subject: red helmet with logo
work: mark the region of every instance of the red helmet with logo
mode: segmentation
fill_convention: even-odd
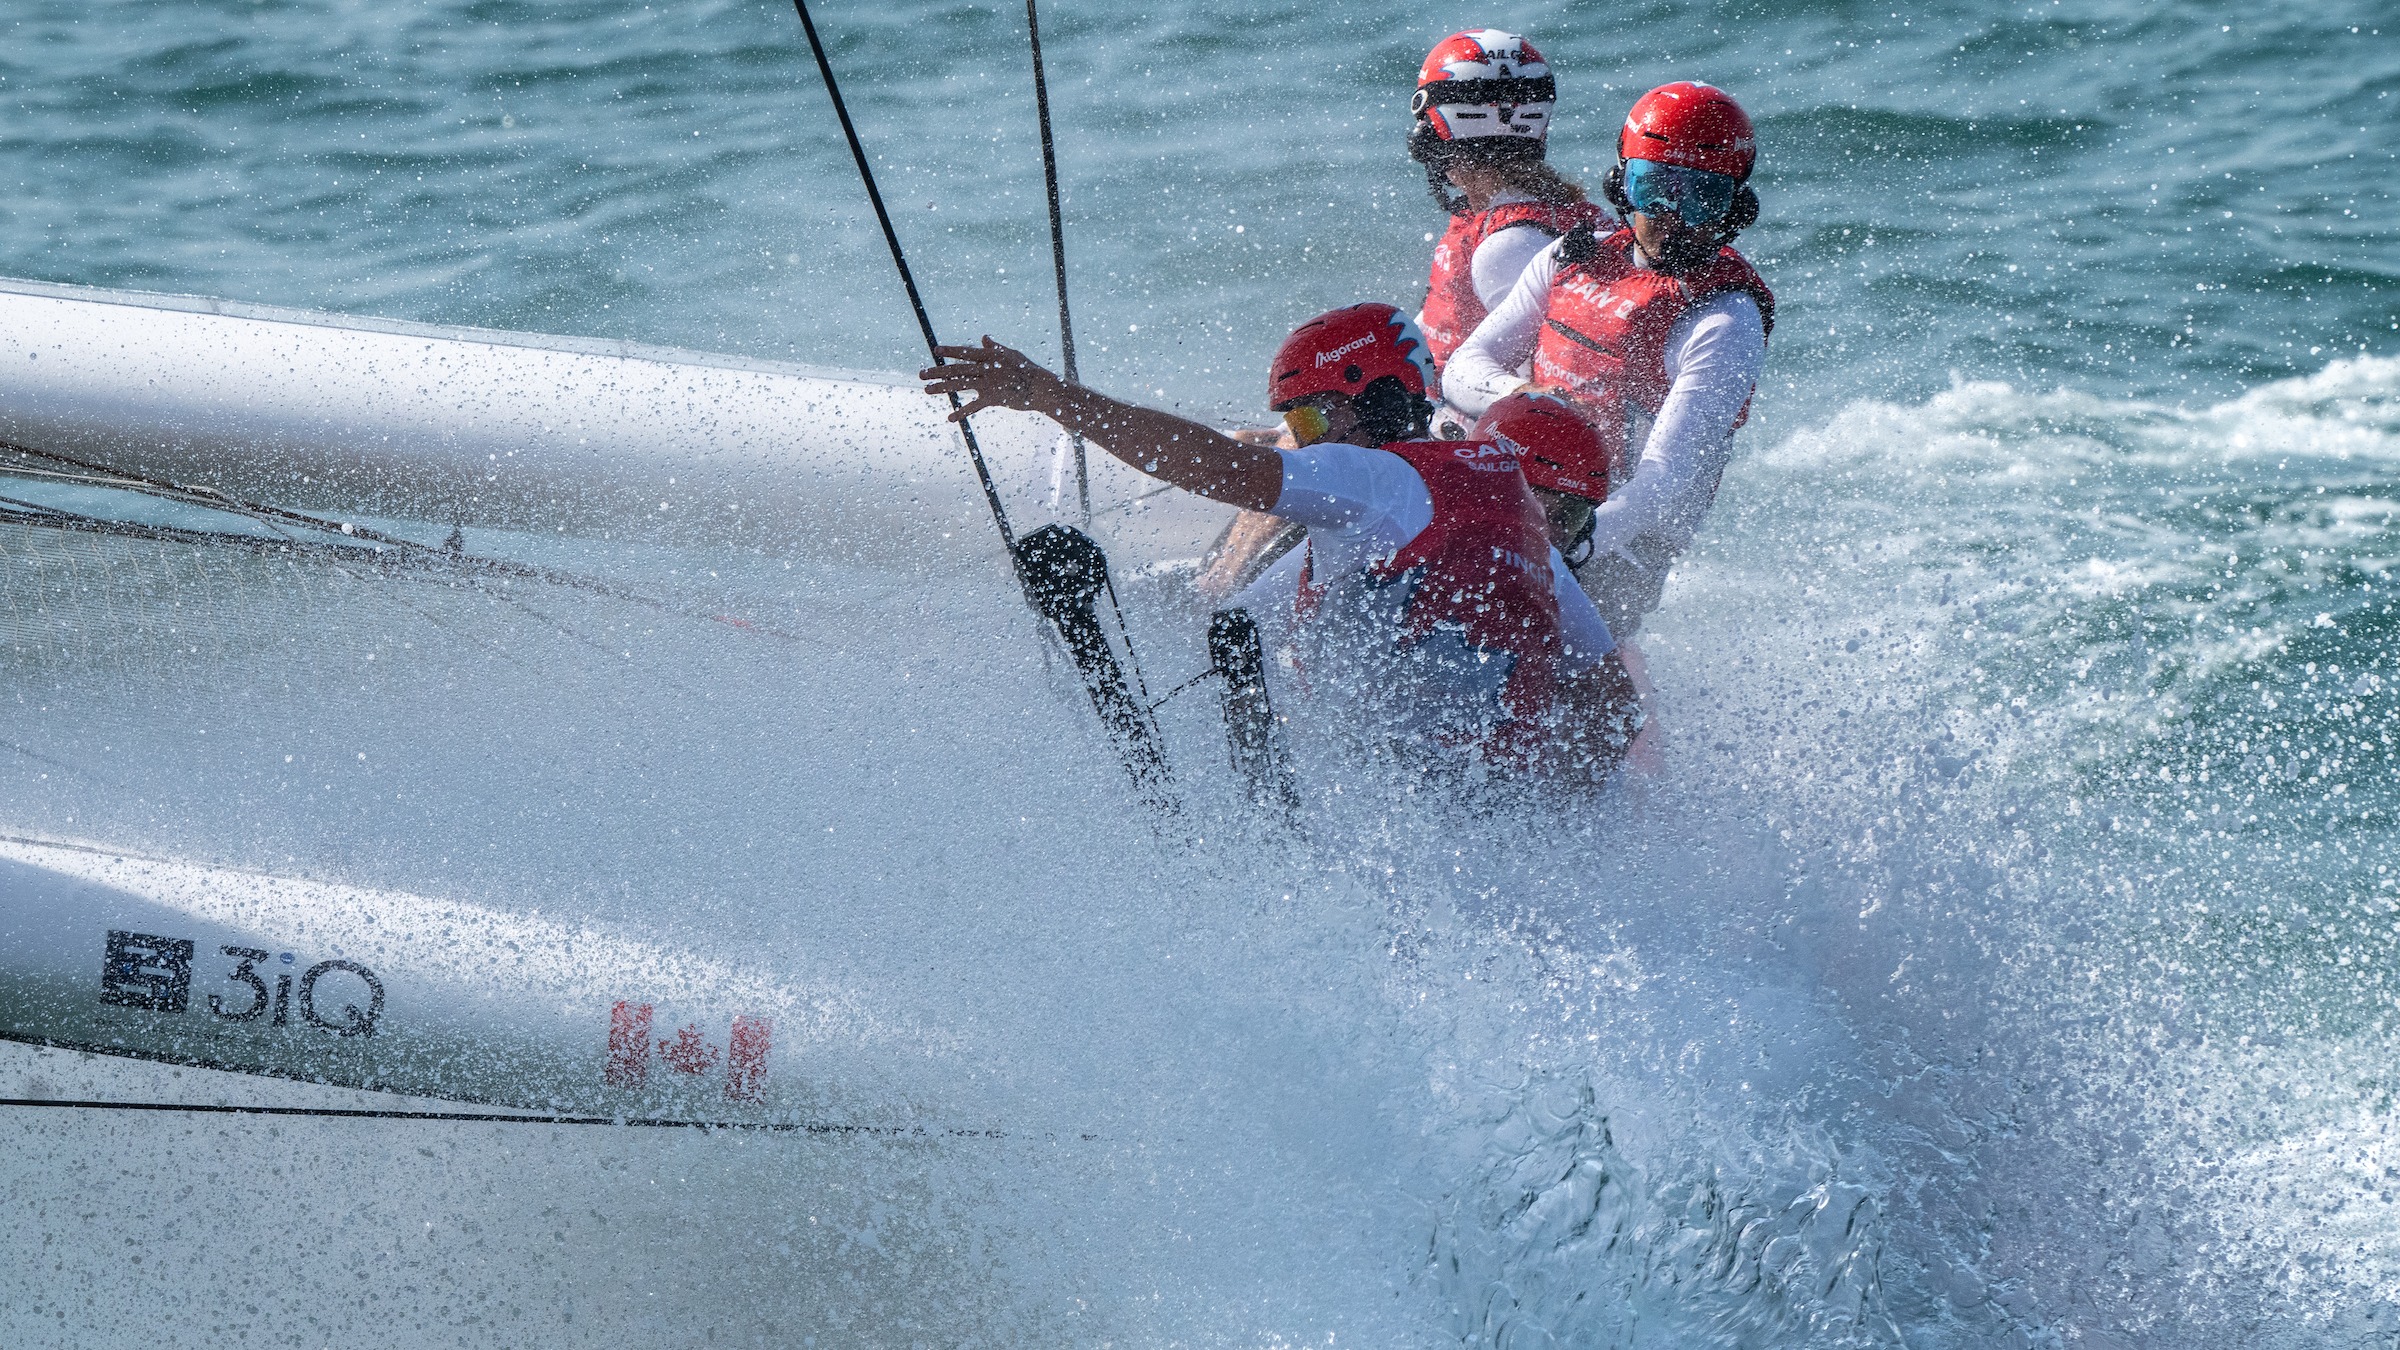
[[[1329,392],[1355,397],[1380,377],[1395,377],[1407,393],[1422,398],[1436,397],[1434,369],[1424,338],[1410,317],[1390,304],[1362,303],[1327,312],[1301,325],[1282,343],[1270,366],[1269,407],[1282,412],[1309,395]]]
[[[1529,390],[1513,393],[1493,403],[1470,434],[1473,439],[1488,440],[1514,454],[1529,484],[1597,502],[1607,499],[1609,454],[1599,434],[1571,404],[1553,394]]]
[[[1664,85],[1650,91],[1635,103],[1620,134],[1620,159],[1638,159],[1703,170],[1746,181],[1756,160],[1755,133],[1750,117],[1730,95],[1710,85],[1686,81]]]
[[[1422,163],[1469,158],[1540,158],[1556,99],[1555,79],[1541,54],[1522,37],[1496,28],[1457,32],[1435,46],[1422,65],[1411,109],[1415,119],[1410,139],[1411,154]]]

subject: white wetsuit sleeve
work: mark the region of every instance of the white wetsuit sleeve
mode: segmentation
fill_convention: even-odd
[[[1562,637],[1561,668],[1564,673],[1573,674],[1592,667],[1614,650],[1616,643],[1604,620],[1557,550],[1552,548],[1550,563],[1554,581],[1553,592],[1560,616]]]
[[[1558,267],[1556,239],[1540,248],[1523,268],[1507,295],[1490,308],[1484,320],[1452,353],[1442,372],[1442,390],[1446,403],[1471,417],[1479,417],[1492,403],[1521,387],[1536,346]]]
[[[1383,450],[1326,442],[1302,449],[1280,451],[1284,477],[1272,515],[1308,526],[1313,535],[1332,536],[1326,542],[1388,554],[1396,551],[1432,522],[1432,501],[1423,479],[1402,457]]]
[[[1478,245],[1471,262],[1471,278],[1478,299],[1487,312],[1504,299],[1531,260],[1558,237],[1534,224],[1520,224],[1495,232]]]
[[[1751,397],[1764,362],[1765,336],[1761,314],[1749,293],[1735,291],[1714,296],[1685,314],[1668,330],[1664,365],[1672,385],[1651,427],[1636,470],[1595,512],[1593,547],[1603,554],[1668,524],[1675,512],[1691,507],[1688,498],[1709,452],[1725,443]]]

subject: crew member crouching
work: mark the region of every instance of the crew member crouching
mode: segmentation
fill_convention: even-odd
[[[948,364],[922,371],[927,393],[973,395],[953,419],[995,406],[1039,412],[1145,473],[1211,499],[1298,522],[1310,531],[1280,603],[1288,606],[1312,691],[1349,706],[1326,708],[1316,720],[1356,726],[1385,745],[1508,768],[1540,768],[1595,782],[1612,773],[1639,723],[1638,702],[1600,614],[1577,586],[1553,543],[1546,515],[1511,453],[1490,441],[1424,440],[1434,386],[1424,341],[1410,318],[1387,304],[1362,304],[1331,312],[1300,326],[1280,348],[1270,369],[1269,403],[1294,433],[1290,450],[1252,445],[1173,414],[1128,404],[1069,383],[997,342],[938,349]]]

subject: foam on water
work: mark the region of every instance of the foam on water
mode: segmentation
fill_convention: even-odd
[[[2368,1324],[2400,1269],[2381,1214],[2393,949],[2384,533],[2377,476],[2393,459],[2394,363],[2357,361],[2198,410],[1964,383],[1920,406],[1865,402],[1752,453],[1647,642],[1669,707],[1670,771],[1595,800],[1542,805],[1314,783],[1307,840],[1279,845],[1240,820],[1202,716],[1171,718],[1201,843],[1162,836],[1142,818],[997,575],[648,546],[551,540],[542,557],[716,607],[728,597],[811,635],[802,646],[581,595],[525,596],[24,536],[11,549],[86,549],[48,613],[215,597],[212,618],[20,673],[12,742],[59,769],[11,790],[25,826],[611,924],[797,979],[836,980],[884,1026],[923,1028],[922,1071],[1017,1132],[1076,1143],[861,1161],[768,1142],[559,1142],[459,1131],[411,1165],[402,1126],[46,1123],[33,1133],[61,1170],[21,1178],[44,1214],[88,1196],[118,1215],[148,1204],[182,1150],[209,1161],[171,1213],[238,1209],[246,1176],[304,1158],[277,1203],[349,1216],[341,1237],[276,1247],[275,1306],[332,1327],[365,1327],[411,1268],[457,1299],[408,1327],[421,1344],[473,1339],[486,1301],[598,1344],[678,1326],[769,1344],[803,1314],[844,1340],[981,1339],[1662,1345],[2212,1343],[2263,1318],[2309,1338]],[[48,1272],[101,1306],[131,1306],[129,1280],[212,1288],[227,1258],[174,1222],[53,1255]],[[1192,661],[1195,642],[1168,568],[1126,589],[1155,666]],[[591,1255],[563,1268],[534,1212],[590,1222]],[[800,1215],[865,1176],[890,1197]],[[653,1184],[688,1197],[639,1224]]]
[[[2277,1220],[2306,1210],[2267,1200],[2255,1153],[2227,1133],[2307,1139],[2317,1107],[2287,1111],[2286,1100],[2374,1101],[2379,1075],[2329,1068],[2388,1059],[2392,891],[2391,531],[2359,524],[2388,519],[2400,367],[2361,359],[2194,410],[1966,383],[1918,408],[1864,403],[1762,455],[1682,613],[1697,619],[1771,582],[1808,597],[1814,623],[1786,633],[1809,678],[1727,681],[1723,653],[1759,643],[1759,624],[1705,623],[1656,661],[1668,690],[1711,690],[1688,714],[1783,731],[1787,759],[1818,768],[1806,796],[1846,782],[1848,794],[1793,823],[1825,840],[1813,864],[1936,867],[1940,884],[1890,871],[1865,900],[1931,906],[1911,919],[1954,940],[1898,962],[1894,981],[1947,980],[1965,1000],[1909,1020],[1897,1034],[1919,1053],[1940,1036],[1975,1072],[1946,1069],[1949,1128],[1998,1132],[1932,1176],[1994,1175],[2050,1152],[2009,1189],[2041,1200],[2011,1223],[1987,1216],[1976,1274],[1986,1289],[2041,1290],[2042,1313],[2011,1309],[2032,1330],[2073,1324],[2148,1341],[2206,1343],[2219,1317],[2285,1316],[2300,1342],[2374,1313],[2392,1274],[2390,1242],[2364,1242],[2320,1263],[2285,1245]],[[2186,1281],[2207,1296],[2175,1304],[2092,1279],[2112,1262],[2159,1290]],[[2249,1201],[2231,1212],[2209,1204],[2246,1172]],[[2298,1100],[2265,1085],[2296,1072],[2316,1085]],[[1727,644],[1695,669],[1672,668],[1711,640]],[[1986,913],[1954,890],[1980,872]]]

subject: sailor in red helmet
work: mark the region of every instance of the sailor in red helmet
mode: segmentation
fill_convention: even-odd
[[[1361,303],[1302,324],[1281,346],[1270,369],[1269,403],[1293,432],[1294,448],[1259,447],[1173,414],[1124,403],[1062,379],[994,341],[938,349],[947,364],[922,371],[927,393],[972,395],[953,420],[996,406],[1039,412],[1144,472],[1210,499],[1299,522],[1310,530],[1307,549],[1293,556],[1279,606],[1308,654],[1312,688],[1355,705],[1323,720],[1431,753],[1455,752],[1501,766],[1549,765],[1594,781],[1613,771],[1638,721],[1638,706],[1607,629],[1553,547],[1544,511],[1510,451],[1490,441],[1426,441],[1435,385],[1423,338],[1407,316],[1389,305]]]
[[[1552,537],[1570,567],[1590,563],[1597,508],[1608,499],[1612,449],[1590,421],[1584,409],[1555,394],[1528,387],[1494,401],[1469,434],[1473,439],[1491,440],[1514,453],[1547,516]],[[1644,710],[1641,729],[1627,752],[1627,765],[1638,773],[1662,770],[1664,743],[1651,710],[1653,692],[1641,651],[1630,640],[1619,642],[1615,655],[1625,670]]]
[[[1468,434],[1468,439],[1496,443],[1518,460],[1521,471],[1545,515],[1549,536],[1566,561],[1586,549],[1596,507],[1608,497],[1609,448],[1580,410],[1559,396],[1536,390],[1522,390],[1494,402]]]
[[[1491,28],[1456,32],[1435,45],[1421,65],[1411,103],[1410,156],[1426,168],[1429,192],[1448,220],[1434,251],[1425,301],[1416,316],[1437,374],[1452,352],[1509,290],[1528,261],[1571,228],[1602,219],[1582,190],[1546,162],[1546,140],[1556,99],[1556,78],[1540,52],[1519,34]],[[1211,550],[1194,585],[1213,602],[1231,595],[1296,546],[1303,532],[1296,523],[1244,511]],[[1439,435],[1461,437],[1474,419],[1437,406],[1434,425]],[[1290,444],[1271,430],[1237,433],[1256,443]]]
[[[1494,28],[1455,33],[1433,48],[1421,67],[1411,109],[1410,155],[1427,169],[1429,192],[1450,218],[1433,256],[1427,297],[1418,317],[1438,372],[1539,251],[1578,224],[1595,225],[1601,218],[1580,187],[1559,175],[1546,161],[1546,139],[1556,99],[1555,77],[1539,52],[1523,37]]]
[[[1687,546],[1712,503],[1730,453],[1731,435],[1745,421],[1773,322],[1773,293],[1729,242],[1757,218],[1758,201],[1747,185],[1756,157],[1753,124],[1734,98],[1706,84],[1680,82],[1655,88],[1636,102],[1620,134],[1620,158],[1604,189],[1626,224],[1607,236],[1579,227],[1535,257],[1508,295],[1451,357],[1443,385],[1452,405],[1475,413],[1526,386],[1554,391],[1582,408],[1611,446],[1618,468],[1613,493],[1595,509],[1588,553],[1579,559],[1578,577],[1620,639],[1630,637],[1660,598],[1669,565]]]

